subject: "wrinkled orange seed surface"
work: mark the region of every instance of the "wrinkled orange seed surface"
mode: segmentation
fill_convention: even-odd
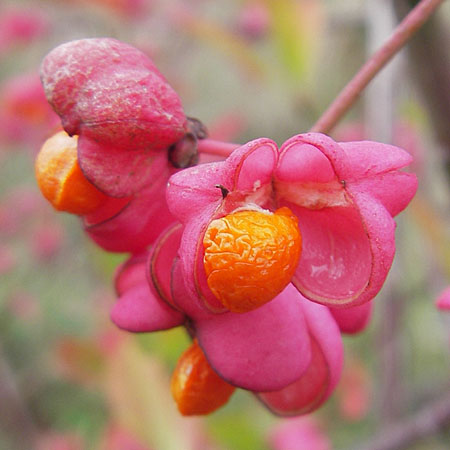
[[[171,383],[171,391],[180,412],[185,416],[192,415],[205,415],[211,413],[225,404],[228,400],[236,388],[231,385],[218,376],[212,369],[198,343],[195,341],[181,356],[173,373]]]
[[[85,178],[77,162],[77,136],[71,137],[62,131],[50,138],[44,143],[36,159],[35,168],[36,178],[40,189],[43,195],[52,205],[55,209],[79,215],[89,214],[95,210],[108,198]]]
[[[283,290],[290,281],[298,264],[301,251],[301,237],[296,216],[286,207],[282,207],[274,213],[250,210],[235,212],[211,222],[203,238],[204,252],[204,265],[208,286],[213,293],[230,311],[240,313],[252,310],[271,300]]]

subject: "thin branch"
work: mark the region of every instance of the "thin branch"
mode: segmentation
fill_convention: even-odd
[[[447,166],[447,173],[450,178],[450,128],[447,121],[450,115],[450,61],[448,50],[448,44],[450,36],[450,29],[440,16],[431,17],[418,36],[411,40],[409,44],[409,61],[411,74],[417,82],[422,94],[423,101],[428,107],[431,117],[431,123],[441,144],[446,152]],[[394,0],[393,4],[397,13],[398,17],[403,17],[412,7],[409,0]]]
[[[312,127],[310,131],[326,133],[329,132],[352,106],[362,91],[377,74],[387,63],[407,42],[444,0],[422,0],[405,18],[397,27],[391,36],[387,41],[363,66],[360,70],[347,85],[324,113]]]
[[[217,156],[221,156],[226,157],[230,155],[232,151],[241,146],[241,144],[229,143],[206,138],[207,139],[199,139],[197,144],[198,152],[200,153],[204,153]]]

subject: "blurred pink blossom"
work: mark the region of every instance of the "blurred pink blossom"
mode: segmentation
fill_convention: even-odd
[[[336,393],[336,397],[338,402],[338,407],[342,417],[349,421],[359,421],[365,418],[370,409],[372,397],[372,387],[369,373],[362,363],[358,361],[350,360],[345,366],[339,386]]]
[[[148,13],[154,2],[154,0],[67,0],[73,3],[87,4],[92,5],[97,5],[110,11],[124,19],[129,19],[138,18],[147,13]]]
[[[53,431],[41,435],[38,437],[36,445],[36,450],[85,450],[85,446],[80,436],[79,436],[74,433],[65,433]]]
[[[450,286],[446,288],[438,295],[438,296],[436,300],[436,307],[442,311],[450,311]]]
[[[59,223],[53,222],[55,223],[45,223],[40,225],[33,230],[31,240],[31,248],[34,255],[41,262],[47,261],[57,254],[60,250],[63,244],[64,238],[64,228]]]
[[[3,83],[0,89],[0,140],[5,140],[16,145],[22,143],[33,145],[33,148],[39,148],[42,142],[59,124],[59,119],[50,106],[47,101],[45,95],[38,73],[32,73],[18,76],[17,76]]]
[[[106,429],[104,437],[100,445],[99,450],[151,450],[148,446],[143,444],[140,440],[129,431],[116,425],[111,425]]]
[[[260,39],[266,35],[271,25],[271,16],[267,6],[264,2],[256,0],[251,0],[246,2],[241,9],[237,21],[237,29],[241,34],[250,39]]]
[[[25,8],[11,7],[0,10],[0,56],[6,52],[11,50],[15,47],[21,45],[26,45],[47,34],[50,28],[50,23],[48,18],[41,10],[28,6]]]
[[[273,450],[331,450],[332,446],[328,437],[317,422],[312,416],[299,418],[287,419],[280,423],[273,428],[269,436],[269,442]]]

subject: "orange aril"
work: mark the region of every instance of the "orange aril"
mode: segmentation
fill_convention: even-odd
[[[211,367],[196,340],[195,340],[191,346],[182,354],[173,373],[171,383],[171,391],[180,412],[185,416],[192,415],[205,415],[211,413],[225,404],[236,389],[217,375]]]
[[[270,301],[284,289],[291,280],[299,261],[301,250],[301,237],[296,216],[286,207],[281,207],[273,213],[262,210],[241,210],[212,221],[208,227],[203,240],[204,250],[204,265],[208,285],[213,294],[232,312],[240,313],[252,310]]]
[[[70,137],[67,133],[61,131],[50,138],[44,143],[37,157],[35,165],[35,171],[38,184],[43,195],[52,205],[55,209],[79,215],[84,215],[94,211],[108,198],[86,179],[79,166],[77,158],[77,136]]]

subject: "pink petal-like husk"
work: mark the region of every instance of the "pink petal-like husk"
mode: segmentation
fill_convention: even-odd
[[[215,314],[210,312],[198,298],[195,292],[189,291],[186,286],[186,278],[182,269],[180,260],[176,259],[173,264],[171,280],[171,294],[176,308],[181,311],[192,320],[207,319],[215,316]]]
[[[281,154],[285,148],[289,147],[295,144],[300,145],[308,144],[319,149],[329,161],[336,175],[337,179],[342,180],[341,174],[348,173],[350,162],[345,151],[343,151],[342,147],[331,138],[321,133],[306,133],[304,134],[296,135],[284,142],[280,149]]]
[[[184,228],[179,250],[181,265],[184,275],[186,288],[190,297],[195,298],[205,306],[209,311],[219,313],[227,310],[223,305],[213,294],[207,285],[206,274],[204,269],[203,258],[204,251],[203,246],[203,237],[207,227],[214,216],[219,205],[211,203],[190,220]]]
[[[106,250],[113,252],[130,252],[134,253],[142,251],[156,239],[162,231],[176,221],[169,211],[165,200],[164,193],[166,177],[162,175],[160,178],[155,180],[153,184],[137,193],[127,206],[116,215],[102,222],[95,224],[89,224],[85,223],[85,230],[90,237],[99,245]]]
[[[95,76],[86,81],[77,100],[76,112],[82,121],[78,132],[103,143],[125,148],[131,148],[160,150],[165,149],[182,138],[185,132],[185,126],[186,118],[182,109],[180,100],[177,95],[160,74],[143,67],[132,66],[121,64],[102,72],[98,72]]]
[[[327,183],[332,181],[337,177],[328,159],[317,147],[297,141],[296,139],[291,139],[280,148],[280,159],[276,171],[276,178],[282,181],[294,183]]]
[[[172,273],[173,264],[178,252],[182,233],[182,224],[176,223],[163,232],[154,243],[151,249],[148,261],[148,269],[146,271],[150,288],[155,296],[159,296],[163,300],[171,306],[177,309],[171,293]]]
[[[302,135],[295,136],[284,143],[280,150],[280,159],[274,174],[274,181],[275,193],[278,203],[288,202],[312,210],[321,210],[327,208],[351,206],[345,195],[344,187],[337,175],[334,168],[329,159],[320,149],[310,144],[303,142]],[[340,149],[336,148],[336,152]]]
[[[155,70],[155,67],[148,58],[143,58],[141,53],[134,48],[114,39],[106,38],[98,39],[84,39],[67,42],[53,49],[44,59],[41,66],[41,78],[49,102],[59,115],[69,115],[76,106],[76,99],[87,80],[95,75],[97,71],[107,71],[114,64],[126,64],[130,66],[136,65],[143,66],[150,70]],[[75,119],[70,127],[74,129],[71,133],[76,133],[77,124]]]
[[[141,190],[147,185],[153,182],[154,178],[164,173],[169,177],[167,155],[164,153],[147,150],[129,150],[95,141],[82,134],[78,141],[78,161],[81,169],[88,180],[101,191],[112,197],[122,197],[129,196]]]
[[[373,302],[368,302],[358,306],[347,308],[329,308],[331,313],[339,327],[340,331],[347,334],[355,334],[364,330],[369,323],[372,315],[373,306]]]
[[[381,202],[393,217],[405,209],[414,196],[416,192],[418,184],[417,178],[415,174],[398,171],[392,171],[369,178],[364,178],[347,184],[347,190],[356,195],[360,193],[369,195]]]
[[[373,299],[380,290],[385,281],[393,261],[395,253],[395,234],[396,224],[388,211],[379,202],[369,195],[359,193],[352,198],[359,210],[370,244],[372,256],[372,267],[371,274],[366,290],[350,305],[357,306]],[[347,193],[351,194],[351,188],[349,188]]]
[[[265,138],[261,138],[252,141],[234,150],[224,163],[225,164],[223,185],[231,191],[242,191],[248,193],[254,192],[263,186],[271,183],[272,179],[272,175],[277,163],[278,157],[278,149],[276,145],[272,140]]]
[[[146,265],[148,257],[148,252],[144,252],[132,256],[123,263],[116,269],[114,279],[114,285],[117,295],[120,296],[128,290],[147,281],[146,274]]]
[[[112,308],[111,313],[111,319],[119,328],[133,332],[148,332],[169,329],[181,325],[185,320],[183,314],[170,307],[153,295],[148,285],[147,280],[145,282],[134,286],[123,293]]]
[[[126,208],[127,208],[133,199],[133,197],[125,197],[121,198],[107,197],[105,201],[93,212],[83,216],[83,223],[85,227],[88,227],[99,224],[108,220],[117,215]]]
[[[126,330],[136,332],[155,331],[174,327],[179,325],[184,322],[184,315],[167,305],[151,292],[146,275],[148,265],[147,261],[148,257],[148,252],[144,252],[138,255],[134,255],[118,267],[115,277],[115,285],[116,291],[119,296],[118,300],[111,310],[111,320],[119,327]]]
[[[450,311],[450,286],[449,286],[441,292],[436,301],[436,307],[442,311]]]
[[[219,313],[226,311],[223,305],[212,293],[208,287],[204,267],[204,258],[203,237],[209,223],[214,219],[227,214],[253,200],[260,199],[259,191],[267,192],[267,185],[270,189],[272,175],[277,159],[277,149],[275,144],[267,139],[258,139],[235,150],[225,162],[208,164],[196,167],[177,173],[171,177],[167,191],[167,198],[172,212],[176,215],[178,219],[186,223],[179,252],[187,290],[192,298],[198,297],[210,311]],[[229,192],[224,199],[218,185],[224,186]],[[263,204],[258,206],[265,206],[267,199],[263,198]]]
[[[364,178],[368,178],[400,169],[409,165],[412,161],[412,156],[404,150],[391,145],[369,141],[358,141],[356,142],[343,142],[338,144],[345,152],[347,161],[346,166],[339,171],[339,175],[348,182],[352,182]]]
[[[304,319],[302,307],[298,299],[299,293],[289,284],[286,289],[273,300],[260,308],[244,314],[227,313],[202,320],[198,320],[194,324],[198,341],[213,369],[229,383],[245,389],[256,391],[269,391],[281,389],[299,378],[310,363],[310,344]]]
[[[309,301],[302,297],[301,300],[307,323],[310,332],[320,346],[330,368],[330,381],[326,396],[328,397],[339,381],[341,375],[343,364],[343,346],[339,328],[337,324],[327,308]]]
[[[364,178],[368,178],[396,170],[404,167],[411,163],[412,159],[411,155],[405,151],[397,147],[370,141],[349,142],[337,143],[329,137],[320,133],[307,133],[292,137],[282,145],[281,149],[293,142],[309,144],[319,149],[329,160],[339,180],[347,182],[353,182]]]
[[[416,175],[398,171],[412,162],[411,154],[397,147],[370,141],[351,142],[337,143],[327,136],[319,133],[308,133],[293,137],[284,143],[279,151],[283,152],[284,148],[293,144],[308,144],[319,149],[328,160],[336,175],[336,179],[347,186],[357,186],[360,192],[372,195],[380,201],[393,216],[397,214],[405,208],[414,195],[417,188]],[[295,180],[295,171],[293,175]]]
[[[303,238],[303,247],[299,265],[292,281],[303,295],[314,301],[328,306],[339,307],[357,306],[371,300],[380,290],[391,266],[395,251],[395,223],[388,211],[379,202],[367,195],[359,194],[353,198],[358,210],[351,208],[332,208],[321,211],[311,211],[291,206],[299,218],[299,225]]]
[[[313,353],[311,363],[305,373],[294,382],[281,390],[257,394],[259,399],[273,412],[284,416],[306,414],[316,409],[326,401],[332,393],[338,382],[341,375],[343,363],[343,347],[338,326],[326,307],[309,302],[307,299],[301,298],[301,302],[305,315],[311,339],[311,348]]]
[[[323,304],[346,303],[351,302],[366,288],[370,275],[372,258],[369,241],[358,211],[345,195],[344,188],[337,178],[334,169],[326,155],[317,147],[303,141],[301,134],[286,141],[281,148],[280,159],[275,175],[276,196],[279,205],[288,207],[297,215],[302,239],[302,253],[293,281],[302,294],[313,300]]]
[[[373,260],[369,238],[358,211],[354,206],[338,207],[313,210],[286,203],[298,218],[300,231],[302,236],[302,251],[299,263],[292,281],[302,294],[313,301],[327,305],[349,305],[356,301],[368,286],[372,270]]]
[[[166,191],[166,196],[170,211],[179,220],[184,223],[188,222],[192,216],[193,220],[201,210],[211,204],[221,205],[222,199],[221,189],[214,187],[217,185],[222,184],[223,162],[200,165],[188,168],[178,172],[172,175],[169,180]]]
[[[263,207],[268,199],[262,197],[256,192],[267,192],[262,187],[271,185],[273,171],[277,161],[278,151],[274,142],[264,137],[253,141],[238,148],[224,161],[206,164],[186,169],[175,174],[170,178],[167,190],[167,200],[171,211],[181,222],[186,223],[198,214],[200,210],[212,203],[219,205],[223,203],[220,211],[221,215],[225,215],[237,208],[247,203],[253,202]],[[219,184],[229,191],[228,195],[223,199]]]
[[[410,155],[395,147],[368,142],[343,144],[345,149],[327,136],[316,132],[295,136],[281,146],[281,162],[276,174],[277,197],[281,203],[291,208],[299,218],[299,226],[303,239],[303,248],[300,262],[293,281],[303,295],[316,302],[336,307],[362,304],[374,297],[383,284],[391,264],[395,248],[394,235],[395,223],[382,202],[393,212],[398,212],[412,196],[415,190],[414,176],[402,176],[396,170],[410,162]],[[309,162],[313,162],[318,169],[329,175],[318,175],[312,170],[304,169],[298,170],[299,178],[295,184],[295,171],[289,169],[289,164],[283,162],[286,152],[294,164],[301,165],[301,158],[287,152],[306,148]],[[379,177],[387,177],[391,187],[395,186],[397,191],[401,190],[399,180],[404,180],[406,194],[400,193],[396,199],[383,188],[360,189],[364,184],[362,177],[373,177],[375,185]],[[329,161],[328,165],[310,146],[317,148]],[[363,156],[364,164],[360,164],[355,156],[358,151]],[[382,158],[370,154],[370,149],[380,151]],[[330,166],[335,174],[335,179],[331,180]],[[314,177],[322,177],[322,184]],[[392,176],[386,174],[390,171],[394,171]],[[292,188],[286,184],[290,179]],[[300,188],[306,191],[294,192]]]
[[[180,139],[183,133],[185,118],[179,98],[146,55],[133,47],[111,38],[95,38],[68,42],[52,50],[45,58],[41,66],[41,77],[48,101],[62,119],[64,128],[70,135],[86,133],[90,137],[111,145],[147,148],[164,148]]]

